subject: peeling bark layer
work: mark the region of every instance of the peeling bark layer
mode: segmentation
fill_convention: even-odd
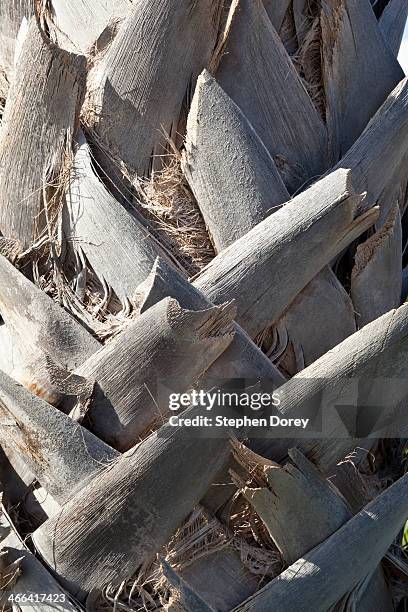
[[[351,295],[356,313],[356,320],[360,328],[389,311],[397,307],[400,303],[402,284],[402,241],[401,220],[398,206],[394,206],[389,215],[387,222],[363,243],[358,246],[351,278]]]

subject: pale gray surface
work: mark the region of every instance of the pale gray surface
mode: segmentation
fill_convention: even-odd
[[[1,445],[20,456],[24,463],[56,501],[62,503],[71,497],[90,480],[98,475],[118,457],[118,453],[68,417],[45,402],[31,394],[0,371],[0,416],[1,420],[0,439]]]
[[[363,196],[355,194],[349,174],[345,171],[338,171],[329,175],[295,198],[217,256],[201,273],[194,283],[213,303],[221,303],[235,298],[238,311],[236,320],[253,339],[268,326],[277,321],[296,296],[316,275],[319,271],[356,238],[375,222],[379,212],[374,208],[368,211],[368,216],[360,216],[358,209]]]
[[[228,246],[246,233],[290,198],[272,158],[258,136],[235,103],[229,97],[207,71],[203,71],[198,80],[187,123],[187,134],[182,166],[183,170],[195,196],[217,252]]]
[[[79,136],[79,147],[75,156],[69,187],[66,192],[66,205],[63,212],[63,227],[65,238],[76,253],[85,255],[91,267],[99,278],[112,288],[125,308],[140,283],[146,279],[157,256],[167,257],[162,248],[145,227],[140,223],[109,193],[97,174],[92,162],[90,150],[82,132]]]
[[[323,69],[323,80],[325,92],[327,122],[332,162],[336,163],[347,151],[359,136],[387,96],[404,76],[403,72],[398,62],[386,43],[378,27],[376,18],[368,0],[347,0],[340,4],[335,0],[326,0],[323,4],[321,23]]]
[[[68,0],[50,0],[52,18],[48,24],[52,34],[60,47],[82,53],[88,53],[106,27],[115,26],[126,17],[132,5],[131,0]]]
[[[374,234],[363,243],[358,246],[355,258],[355,263],[351,277],[351,295],[356,313],[357,324],[360,328],[389,311],[399,306],[401,297],[402,279],[402,237],[401,220],[398,205],[390,211],[387,222]]]
[[[185,96],[203,68],[209,65],[216,41],[221,0],[201,0],[193,3],[189,0],[139,0],[133,4],[132,10],[105,56],[91,75],[90,89],[99,88],[95,101],[99,116],[95,128],[98,136],[116,158],[123,160],[130,170],[141,175],[149,173],[153,162],[156,167],[160,165],[160,159],[151,160],[153,155],[164,155],[167,145],[167,137],[175,137]]]
[[[241,0],[237,5],[233,4],[231,29],[216,76],[221,86],[241,109],[260,137],[272,156],[280,156],[283,164],[295,168],[297,175],[292,174],[292,180],[286,185],[291,194],[309,179],[321,175],[327,168],[327,158],[326,154],[327,140],[326,130],[319,116],[263,6],[262,0]]]
[[[4,257],[0,254],[0,312],[5,321],[10,328],[9,333],[17,344],[17,349],[23,352],[23,357],[35,350],[49,356],[64,368],[68,370],[74,369],[100,348],[99,342],[82,326],[62,308],[47,295],[33,284]]]
[[[86,61],[83,56],[71,54],[52,45],[38,27],[36,20],[32,18],[23,44],[7,98],[0,135],[0,231],[5,237],[19,240],[24,250],[29,247],[45,227],[45,216],[42,212],[47,183],[55,181],[62,169],[64,158],[79,120],[79,112],[85,87]]]
[[[236,608],[236,612],[265,612],[272,609],[276,612],[309,612],[313,610],[329,610],[345,595],[374,572],[406,520],[408,489],[408,475],[405,475],[345,524],[323,543],[301,558],[251,598]],[[376,606],[379,600],[370,602]]]
[[[196,311],[183,309],[175,299],[166,298],[156,305],[151,307],[97,353],[93,355],[76,370],[77,374],[97,382],[97,390],[90,403],[89,415],[94,433],[120,451],[128,450],[154,427],[166,421],[170,415],[168,394],[185,392],[194,386],[198,379],[229,345],[234,337],[232,321],[235,313],[233,304]]]

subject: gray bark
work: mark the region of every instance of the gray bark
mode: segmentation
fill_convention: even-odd
[[[58,195],[50,195],[50,184],[56,186],[61,179],[65,156],[71,144],[71,138],[77,126],[85,84],[86,58],[60,50],[48,41],[44,33],[40,30],[35,18],[32,18],[21,51],[6,103],[0,135],[0,231],[5,237],[19,240],[24,250],[28,248],[44,229],[47,223],[43,208],[49,204],[44,199],[53,197],[53,207],[58,205]]]
[[[165,258],[166,254],[144,226],[133,216],[109,193],[96,173],[92,163],[90,150],[82,132],[79,137],[79,147],[76,153],[69,186],[66,192],[66,205],[63,212],[63,226],[65,238],[82,261],[84,254],[90,265],[100,280],[113,289],[125,309],[139,284],[146,279],[158,255]]]
[[[246,488],[242,491],[264,523],[286,562],[290,565],[320,543],[324,541],[353,516],[345,500],[339,496],[338,492],[299,451],[293,449],[288,453],[292,461],[282,467],[277,464],[264,466],[263,472],[267,483],[267,487],[254,489]],[[299,523],[299,512],[301,508],[302,520]]]
[[[261,351],[238,325],[234,324],[235,335],[233,340],[229,346],[207,371],[206,375],[200,382],[202,386],[206,384],[205,380],[212,382],[219,380],[238,378],[249,378],[256,379],[261,378],[273,380],[277,387],[286,380],[271,362]],[[158,260],[147,280],[138,289],[136,299],[140,301],[141,312],[145,312],[149,308],[165,297],[170,296],[177,300],[183,308],[198,310],[207,308],[213,305],[207,297],[196,288],[194,284],[189,283],[180,273],[164,261]]]
[[[408,80],[404,79],[393,91],[382,106],[371,120],[363,133],[337,165],[336,168],[342,168],[351,169],[353,185],[357,191],[367,191],[368,197],[368,202],[377,202],[381,208],[386,207],[385,217],[396,200],[392,198],[392,191],[399,193],[401,179],[396,181],[399,171],[406,182],[406,156],[408,149]]]
[[[379,26],[381,31],[393,54],[397,57],[399,52],[400,47],[403,36],[408,14],[408,5],[406,0],[389,0],[383,11],[379,20]]]
[[[58,45],[71,51],[88,54],[92,47],[103,33],[105,29],[110,30],[112,36],[118,23],[126,17],[132,5],[130,0],[116,0],[112,2],[105,0],[71,0],[67,3],[62,0],[50,0],[50,13],[51,19],[47,20],[52,35]]]
[[[11,595],[26,594],[41,594],[53,596],[55,600],[51,603],[45,599],[41,604],[28,601],[21,605],[25,612],[37,612],[40,605],[43,612],[74,612],[78,609],[69,601],[69,596],[35,556],[31,553],[18,534],[5,512],[3,507],[0,507],[1,516],[0,521],[0,572],[19,568],[20,574],[16,582],[5,590],[0,592],[0,605],[6,609],[9,605],[8,599]],[[13,603],[13,608],[19,605]]]
[[[263,4],[268,15],[276,31],[279,32],[290,4],[292,0],[263,0]]]
[[[348,431],[339,415],[348,415],[352,420],[357,408],[371,410],[377,405],[381,410],[376,426],[374,437],[395,437],[399,436],[401,414],[397,413],[389,425],[382,423],[381,417],[393,416],[392,409],[399,410],[400,403],[408,398],[407,371],[408,337],[408,306],[404,305],[398,309],[390,312],[361,329],[293,378],[280,388],[281,402],[281,410],[286,417],[304,415],[316,403],[320,406],[323,417],[323,433],[325,437],[318,441],[307,439],[299,440],[300,447],[307,452],[310,459],[326,474],[359,444]],[[270,448],[273,452],[273,440]],[[338,413],[336,406],[341,409]]]
[[[283,367],[288,374],[293,375],[313,362],[356,331],[355,319],[353,305],[348,295],[329,266],[327,266],[302,290],[281,317],[275,327],[279,336],[279,340],[276,346],[269,349],[268,354],[273,361]],[[285,343],[288,347],[285,355],[275,359],[276,351],[280,353],[285,347]]]
[[[348,173],[341,171],[329,175],[295,198],[217,256],[202,272],[194,284],[214,303],[226,302],[234,295],[238,311],[236,320],[252,338],[276,321],[299,293],[333,257],[339,253],[359,235],[371,226],[379,213],[374,207],[361,217],[359,210],[363,196],[355,194]]]
[[[323,78],[326,101],[326,113],[330,145],[333,156],[332,162],[336,163],[347,151],[360,135],[369,121],[393,89],[404,76],[402,69],[385,42],[379,30],[377,21],[368,0],[325,0],[321,15],[322,57],[323,61]]]
[[[394,206],[389,215],[387,222],[363,243],[358,246],[351,278],[351,295],[356,313],[356,320],[360,328],[389,311],[399,306],[402,286],[402,239],[401,220],[398,206]]]
[[[67,584],[71,592],[82,597],[92,588],[100,588],[109,583],[115,584],[132,575],[143,562],[149,560],[170,538],[172,534],[203,496],[220,467],[226,462],[230,449],[225,439],[217,438],[192,437],[181,428],[173,428],[166,424],[158,433],[154,433],[136,448],[129,451],[64,506],[59,515],[48,520],[34,533],[33,538],[36,547],[47,562]],[[191,408],[184,416],[193,416],[201,412]]]
[[[6,375],[0,372],[0,444],[19,456],[23,462],[57,502],[64,503],[93,478],[97,476],[118,457],[118,453],[65,415],[38,398],[32,395]],[[63,439],[66,444],[60,444]]]
[[[161,561],[163,573],[167,580],[176,592],[178,596],[178,601],[181,605],[183,609],[187,611],[192,610],[195,612],[214,612],[214,608],[207,604],[183,579],[163,558]]]
[[[92,354],[100,348],[99,342],[83,327],[63,309],[19,272],[6,258],[0,255],[0,312],[9,328],[9,333],[18,339],[18,347],[23,353],[40,351],[41,354],[50,356],[56,362],[66,370],[72,370],[81,364]]]
[[[176,3],[170,0],[142,0],[133,4],[131,14],[121,28],[109,50],[95,70],[90,83],[90,90],[98,89],[94,103],[99,112],[95,128],[97,137],[116,159],[122,160],[132,172],[142,175],[149,174],[153,162],[155,167],[159,166],[160,159],[152,160],[152,156],[162,156],[168,148],[167,137],[175,137],[184,99],[189,90],[204,67],[209,65],[216,41],[221,4],[220,0],[204,0],[193,3],[189,0],[182,0]]]
[[[195,196],[217,252],[228,246],[246,233],[283,203],[289,200],[289,194],[284,185],[273,160],[265,147],[238,107],[211,76],[205,71],[199,76],[187,124],[186,148],[183,157],[183,170]]]
[[[327,168],[326,161],[327,136],[325,128],[287,53],[264,8],[261,0],[241,0],[233,3],[231,9],[231,29],[225,45],[225,51],[215,76],[221,86],[239,107],[260,136],[271,155],[279,158],[281,164],[296,169],[286,185],[291,194],[309,179],[320,175]]]
[[[232,322],[235,312],[233,304],[198,311],[182,309],[176,300],[167,298],[150,308],[133,323],[129,324],[120,334],[76,370],[77,374],[96,381],[97,387],[90,404],[89,415],[94,433],[120,451],[126,451],[169,417],[169,394],[185,392],[192,388],[198,379],[229,345],[234,337]]]
[[[305,555],[252,597],[236,608],[236,612],[259,612],[272,609],[276,612],[310,612],[310,610],[329,610],[355,587],[364,587],[402,527],[406,519],[408,488],[408,475],[405,475],[338,530],[322,544]]]

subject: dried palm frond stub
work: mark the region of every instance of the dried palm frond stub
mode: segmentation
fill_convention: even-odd
[[[236,378],[263,378],[273,380],[278,386],[284,382],[284,378],[277,369],[238,325],[234,323],[234,338],[229,346],[210,367],[199,383],[205,386],[205,380],[218,380]],[[166,262],[158,260],[147,280],[137,289],[136,303],[139,303],[139,307],[142,313],[164,298],[169,295],[178,301],[183,308],[199,310],[213,306],[209,299],[175,269]]]
[[[9,334],[13,336],[14,342],[18,344],[18,349],[24,354],[30,346],[29,354],[38,351],[46,355],[52,356],[52,360],[67,370],[71,370],[83,363],[89,356],[100,348],[99,342],[81,325],[62,308],[32,283],[4,257],[0,254],[0,312],[9,329]]]
[[[379,27],[386,41],[394,55],[397,57],[399,52],[403,35],[408,13],[408,4],[403,0],[389,0],[381,14],[379,21]]]
[[[167,420],[169,413],[169,394],[186,392],[230,344],[234,336],[232,320],[236,312],[233,303],[198,311],[182,309],[175,299],[167,298],[150,308],[135,321],[129,325],[114,339],[76,370],[77,374],[96,381],[96,387],[88,412],[92,429],[97,435],[116,448],[122,451],[129,449],[143,436]]]
[[[37,549],[68,587],[72,593],[82,597],[92,588],[101,588],[108,583],[115,584],[132,575],[140,565],[149,560],[166,544],[175,530],[189,514],[203,496],[220,468],[227,461],[230,451],[227,441],[222,438],[194,437],[185,436],[184,428],[166,425],[136,447],[130,450],[65,505],[58,516],[50,518],[32,536]],[[192,417],[199,412],[195,409],[189,409],[185,415]]]
[[[281,398],[281,411],[288,418],[290,414],[303,415],[314,407],[319,407],[323,416],[324,436],[319,441],[307,439],[299,440],[299,447],[307,451],[309,457],[323,473],[328,473],[338,462],[346,457],[358,444],[353,433],[357,411],[370,418],[363,428],[364,432],[370,424],[375,428],[359,435],[363,438],[372,434],[372,443],[375,437],[395,437],[400,431],[400,413],[393,414],[393,410],[398,411],[400,403],[408,398],[407,370],[408,338],[408,304],[382,316],[355,333],[286,383],[279,390]],[[273,452],[273,439],[269,445]],[[386,417],[396,418],[389,422]]]
[[[238,312],[236,320],[248,333],[253,338],[277,320],[296,296],[326,264],[376,221],[379,209],[371,208],[365,214],[360,212],[364,196],[354,192],[350,174],[343,170],[330,174],[296,197],[218,255],[203,271],[194,283],[212,302],[221,303],[235,297]]]
[[[361,591],[366,586],[406,519],[408,488],[408,475],[405,475],[368,505],[358,514],[347,522],[324,542],[303,556],[286,570],[257,593],[235,609],[236,612],[255,612],[272,608],[278,612],[309,612],[313,609],[327,610],[340,603],[345,605],[352,590]],[[389,605],[378,609],[391,610]],[[371,609],[363,604],[362,609]]]
[[[326,106],[326,116],[331,152],[333,156],[332,163],[336,163],[341,158],[360,135],[371,118],[398,83],[404,78],[404,74],[398,62],[385,41],[378,27],[377,21],[368,1],[354,0],[323,0],[321,9],[322,65],[322,75],[325,92]],[[360,100],[359,105],[354,104],[356,99]]]
[[[242,236],[290,198],[272,158],[259,138],[238,107],[210,75],[206,70],[198,79],[188,119],[187,128],[186,147],[183,157],[182,167],[195,196],[217,251],[219,252]]]
[[[56,501],[63,503],[114,461],[119,454],[65,415],[39,398],[32,395],[6,375],[0,372],[0,417],[1,421],[0,434],[0,444],[20,456],[24,463]],[[66,437],[66,444],[60,443]]]
[[[401,219],[399,209],[396,204],[388,216],[387,222],[363,243],[358,246],[351,278],[351,295],[356,313],[356,318],[360,328],[385,313],[399,306],[402,286],[402,242]]]
[[[66,205],[63,212],[63,231],[65,239],[80,261],[84,262],[85,257],[98,278],[112,288],[119,299],[124,310],[128,310],[130,301],[138,285],[147,278],[157,256],[166,257],[165,252],[147,229],[110,194],[98,176],[92,163],[91,152],[84,136],[80,132],[77,152],[75,156],[69,184],[66,191]],[[86,271],[86,266],[83,262],[83,270]]]
[[[397,198],[392,197],[392,192],[399,194],[401,181],[406,181],[406,156],[408,149],[408,79],[404,78],[395,88],[371,120],[364,131],[337,165],[336,168],[345,168],[351,170],[353,186],[359,191],[367,191],[368,196],[367,201],[377,203],[384,211],[381,218],[385,219]]]
[[[176,3],[170,0],[144,0],[134,3],[128,18],[121,28],[108,51],[91,75],[89,86],[91,115],[95,113],[94,121],[90,120],[96,137],[115,159],[122,160],[133,174],[148,175],[152,166],[160,167],[160,156],[166,154],[168,138],[175,138],[184,100],[202,69],[209,65],[216,42],[222,1],[204,0],[193,3],[189,0],[181,0]]]
[[[61,612],[76,612],[77,608],[69,601],[69,596],[38,559],[33,555],[20,537],[10,518],[1,504],[0,507],[0,609],[6,611],[14,609],[21,603],[26,612],[35,612],[39,607],[46,612],[53,612],[57,609]],[[25,602],[20,601],[23,593],[27,597]],[[7,535],[2,537],[3,528]],[[36,595],[41,594],[36,602]],[[27,596],[32,595],[32,600]]]
[[[70,0],[69,4],[61,0],[48,0],[44,16],[52,38],[56,40],[59,46],[68,50],[88,54],[94,45],[98,46],[99,38],[108,35],[110,30],[112,36],[120,21],[125,18],[130,11],[132,5],[131,0],[116,0],[110,3],[108,0],[84,2],[83,0]]]
[[[282,156],[290,166],[301,167],[301,176],[295,181],[295,174],[286,186],[291,194],[298,190],[308,179],[321,175],[327,168],[326,152],[327,142],[326,129],[317,112],[267,14],[261,0],[234,0],[231,6],[230,19],[230,29],[219,65],[215,75],[220,85],[238,106],[262,139],[271,156]]]
[[[49,41],[40,29],[36,19],[32,18],[22,48],[10,88],[3,117],[0,145],[0,232],[7,238],[18,239],[23,248],[29,248],[45,228],[47,217],[52,218],[58,210],[62,177],[67,153],[70,149],[72,136],[76,129],[85,86],[85,72],[86,62],[84,57],[68,53],[59,49]],[[49,208],[48,213],[44,215],[44,207]]]

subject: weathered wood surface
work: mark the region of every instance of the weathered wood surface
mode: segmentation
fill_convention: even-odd
[[[322,62],[322,76],[324,85],[326,105],[326,114],[332,162],[335,163],[341,158],[360,135],[371,118],[400,80],[404,78],[404,74],[398,62],[386,43],[378,27],[377,21],[368,0],[325,0],[321,12]]]
[[[290,4],[291,4],[291,0],[263,0],[263,4],[268,15],[276,31],[279,33],[281,27]]]
[[[238,325],[234,324],[234,338],[229,346],[207,371],[200,384],[205,386],[205,380],[213,381],[236,378],[269,379],[274,381],[277,387],[285,381],[285,379],[267,357]],[[177,300],[183,308],[198,310],[207,308],[213,305],[211,301],[173,267],[169,265],[166,261],[158,260],[147,280],[138,289],[136,299],[140,301],[139,307],[142,313],[164,298],[169,296]]]
[[[272,609],[276,612],[310,612],[310,610],[329,610],[354,588],[362,586],[368,581],[402,527],[406,518],[408,490],[408,475],[405,475],[368,505],[358,514],[347,522],[323,543],[301,558],[252,597],[235,608],[236,612],[259,612]]]
[[[248,120],[262,139],[267,149],[273,157],[278,157],[283,167],[287,166],[296,172],[286,173],[287,179],[286,186],[291,194],[298,190],[308,179],[321,175],[327,168],[327,136],[325,127],[319,116],[266,12],[261,0],[234,0],[231,6],[230,18],[231,26],[216,76],[221,86],[241,109]]]
[[[217,252],[228,246],[246,233],[290,198],[272,158],[256,133],[236,104],[231,99],[208,72],[204,71],[198,79],[187,123],[187,134],[182,166],[184,173],[195,196]]]
[[[323,478],[314,465],[309,462],[299,450],[293,449],[289,451],[290,461],[283,468],[276,464],[265,463],[264,471],[267,487],[254,489],[245,488],[243,492],[260,516],[288,564],[294,563],[328,538],[353,516],[347,502],[331,482]],[[359,611],[371,612],[381,602],[381,610],[393,610],[391,595],[385,584],[382,572],[379,567],[373,574],[367,587],[357,588],[350,597],[355,599]],[[340,606],[335,608],[339,612],[344,609]],[[265,462],[259,457],[260,465]],[[299,522],[300,513],[303,518]]]
[[[399,181],[395,180],[401,168],[402,179],[406,181],[405,165],[408,148],[408,81],[406,77],[393,91],[372,119],[362,134],[335,168],[342,168],[351,169],[353,185],[357,191],[367,191],[368,197],[367,202],[377,202],[382,208],[386,206],[385,218],[395,201],[392,197],[392,192],[399,193],[401,177]],[[385,202],[383,196],[386,191],[387,197]],[[389,188],[393,184],[395,190]]]
[[[244,488],[243,493],[259,515],[287,564],[291,565],[307,552],[325,540],[353,516],[344,498],[323,478],[314,465],[309,462],[298,450],[292,449],[289,454],[291,460],[283,467],[277,464],[265,464],[263,471],[268,487],[258,488]],[[301,511],[302,521],[298,522]]]
[[[330,267],[326,266],[297,296],[278,321],[275,327],[278,335],[277,343],[269,349],[268,354],[273,361],[283,367],[287,373],[293,375],[313,362],[356,331],[355,319],[353,305],[349,296]],[[285,349],[286,344],[286,355],[281,351]]]
[[[180,571],[180,576],[210,604],[218,612],[228,612],[256,591],[261,577],[251,573],[241,561],[239,553],[230,546],[225,546],[224,548],[207,555],[198,558],[190,565]]]
[[[402,240],[401,219],[398,205],[391,209],[386,223],[364,242],[358,246],[355,258],[355,263],[351,277],[351,295],[356,313],[356,318],[359,328],[400,305],[402,282]]]
[[[139,445],[125,454],[65,505],[59,515],[50,519],[32,535],[35,546],[47,562],[69,586],[71,593],[83,596],[92,588],[101,588],[106,584],[121,581],[132,574],[145,561],[149,560],[168,541],[173,533],[204,495],[218,470],[226,461],[230,452],[229,446],[223,438],[197,437],[193,438],[181,428],[166,425]],[[200,412],[190,408],[184,415],[192,417]]]
[[[177,603],[185,610],[193,610],[196,612],[214,612],[215,609],[206,603],[183,579],[163,558],[161,563],[163,574],[171,586],[177,594]]]
[[[314,406],[320,406],[323,417],[323,433],[325,437],[315,441],[305,438],[299,441],[299,447],[303,449],[323,473],[329,474],[331,469],[357,446],[358,442],[347,429],[340,414],[352,425],[357,408],[363,411],[366,406],[368,411],[380,408],[377,423],[375,417],[372,424],[376,425],[374,437],[395,437],[399,435],[400,425],[397,418],[389,423],[382,423],[381,416],[392,415],[391,409],[397,410],[401,402],[408,399],[407,368],[408,342],[408,304],[384,315],[361,329],[293,378],[280,388],[281,402],[281,411],[287,418],[291,415],[298,417],[302,416]],[[369,431],[362,435],[366,437],[372,433]],[[273,440],[271,440],[271,449],[273,452]]]
[[[90,380],[96,380],[96,388],[89,406],[89,417],[94,433],[120,451],[128,450],[141,438],[169,418],[169,394],[188,391],[231,342],[234,336],[232,321],[235,313],[233,303],[198,311],[182,309],[175,299],[167,298],[150,308],[133,323],[129,324],[119,335],[77,369],[76,373]]]
[[[71,51],[87,54],[97,42],[105,42],[98,40],[105,33],[108,43],[120,23],[128,14],[132,5],[130,0],[116,0],[112,3],[107,0],[71,0],[67,3],[62,0],[51,0],[47,17],[47,24],[58,45]],[[95,45],[99,51],[99,44]]]
[[[44,207],[54,206],[54,216],[59,197],[49,188],[58,186],[74,132],[77,126],[85,84],[86,61],[84,57],[60,50],[48,40],[37,24],[33,17],[23,43],[5,107],[0,138],[0,231],[5,237],[19,240],[23,248],[28,248],[46,226]]]
[[[404,0],[389,0],[382,13],[379,20],[379,27],[386,41],[396,58],[399,52],[401,43],[403,36],[408,13],[408,3]]]
[[[24,19],[29,19],[34,13],[34,0],[3,0],[0,7],[0,72],[4,72],[8,79],[11,78],[14,66],[14,58],[16,42],[20,26]]]
[[[10,580],[9,587],[4,590],[0,591],[0,605],[6,609],[9,604],[8,599],[11,595],[33,595],[44,594],[45,597],[49,596],[56,601],[52,602],[45,600],[41,603],[27,601],[13,604],[13,609],[18,609],[17,606],[27,612],[36,612],[40,608],[45,612],[74,612],[78,609],[69,601],[69,595],[46,569],[42,563],[33,555],[21,539],[5,511],[3,506],[0,506],[0,574],[7,575],[12,579],[14,571],[19,571],[15,580]]]
[[[0,255],[0,311],[3,318],[10,329],[10,334],[15,334],[18,339],[20,350],[25,352],[38,351],[46,355],[67,370],[72,370],[86,360],[89,356],[100,348],[99,342],[82,326],[62,308],[32,283],[4,257]]]
[[[166,257],[165,252],[144,226],[121,205],[108,191],[97,174],[93,165],[90,149],[84,135],[80,132],[78,140],[78,149],[76,154],[68,188],[66,192],[66,204],[63,211],[63,228],[66,241],[82,261],[84,255],[99,279],[113,289],[125,309],[129,306],[129,302],[139,284],[147,278],[157,256]]]
[[[94,127],[97,137],[116,159],[122,160],[132,172],[142,175],[149,174],[151,167],[160,165],[160,158],[152,160],[152,156],[162,156],[168,148],[168,137],[175,138],[184,99],[200,73],[210,62],[216,42],[220,12],[222,4],[220,0],[203,0],[192,4],[190,0],[182,0],[176,3],[171,0],[142,0],[133,4],[132,10],[105,56],[95,70],[89,86],[91,93],[95,90],[93,105],[97,110],[98,117]]]
[[[374,207],[361,216],[359,211],[364,197],[355,193],[349,174],[343,170],[329,175],[295,198],[217,256],[202,272],[194,283],[213,303],[221,303],[235,297],[238,312],[236,320],[246,331],[253,338],[278,319],[298,294],[332,258],[374,223],[379,211]]]
[[[0,371],[0,444],[20,456],[24,463],[56,501],[63,503],[72,496],[93,478],[97,476],[118,457],[118,453],[58,410],[31,394]]]

